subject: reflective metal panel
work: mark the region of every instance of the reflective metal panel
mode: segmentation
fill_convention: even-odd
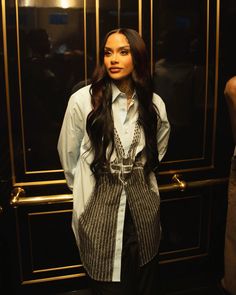
[[[34,7],[19,6],[19,42],[25,46],[21,48],[20,60],[21,72],[21,91],[23,123],[25,165],[25,169],[28,173],[41,170],[51,170],[60,169],[60,165],[56,149],[58,137],[68,99],[71,94],[73,87],[78,83],[85,80],[85,55],[87,59],[87,53],[84,49],[84,15],[83,4],[76,8],[54,7],[41,7],[40,2],[34,1],[39,4]]]
[[[212,83],[212,78],[213,72],[209,73],[208,54],[208,47],[209,37],[208,32],[209,20],[208,1],[165,1],[159,0],[154,2],[154,63],[153,67],[154,75],[154,83],[155,91],[165,100],[169,120],[172,128],[168,152],[166,159],[168,161],[190,161],[194,159],[205,158],[207,117],[211,116],[212,106],[208,96],[214,94],[207,91],[209,87],[208,83]]]
[[[155,91],[165,100],[168,115],[172,128],[168,151],[161,169],[162,175],[169,174],[207,170],[214,168],[214,144],[217,98],[217,29],[218,19],[217,8],[212,5],[212,1],[178,1],[174,3],[169,0],[145,0],[125,1],[121,0],[111,1],[106,0],[60,1],[35,1],[12,0],[7,3],[7,46],[8,50],[7,59],[9,63],[9,81],[11,112],[12,134],[14,155],[12,162],[16,172],[17,184],[44,181],[55,181],[63,177],[56,146],[64,114],[70,95],[80,87],[88,83],[98,59],[99,47],[104,36],[109,30],[119,27],[129,27],[138,30],[146,42],[152,68]]]

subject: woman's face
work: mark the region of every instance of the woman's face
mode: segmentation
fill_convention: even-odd
[[[104,52],[104,64],[109,75],[111,79],[116,80],[120,80],[128,77],[132,72],[134,68],[133,63],[132,56],[130,50],[130,46],[127,39],[123,34],[119,33],[115,33],[111,35],[110,35],[107,40],[105,45]]]

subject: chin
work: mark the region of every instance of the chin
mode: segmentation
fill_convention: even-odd
[[[122,76],[110,75],[110,77],[112,80],[119,81],[125,80],[130,78],[130,75]]]

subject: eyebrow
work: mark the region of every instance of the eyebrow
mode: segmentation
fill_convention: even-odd
[[[125,45],[125,46],[118,47],[118,49],[130,49],[130,46],[129,45]],[[104,49],[107,50],[112,50],[112,48],[105,46]]]

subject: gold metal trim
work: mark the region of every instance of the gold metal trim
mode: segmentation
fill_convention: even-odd
[[[72,209],[62,209],[64,210],[48,211],[38,212],[34,212],[28,213],[28,217],[44,215],[51,215],[56,214],[67,213],[71,213],[72,211]]]
[[[172,182],[171,184],[163,185],[160,186],[159,189],[160,192],[164,192],[177,191],[183,191],[185,190],[187,186],[186,182],[182,180],[182,176],[181,176],[178,174],[174,174],[172,178]]]
[[[22,140],[23,154],[24,172],[26,173],[27,170],[26,155],[25,139],[24,128],[23,108],[22,84],[21,70],[20,49],[20,38],[19,33],[20,35],[19,24],[19,7],[18,0],[15,0],[15,5],[16,23],[16,27],[17,47],[17,53],[18,73],[18,83],[19,91],[20,111],[20,118],[21,132]]]
[[[161,175],[171,174],[183,172],[190,172],[199,171],[203,171],[211,169],[215,168],[214,167],[213,165],[209,165],[209,166],[200,167],[192,168],[179,169],[175,170],[171,170],[161,171],[160,174]]]
[[[118,10],[118,23],[117,21],[118,25],[118,28],[120,28],[121,20],[121,0],[118,0],[118,6],[117,4]]]
[[[81,264],[77,265],[73,265],[69,266],[59,267],[44,269],[33,270],[33,273],[39,273],[48,272],[61,270],[70,269],[78,268],[82,268],[84,266]]]
[[[23,285],[27,285],[36,283],[40,283],[54,281],[67,279],[71,279],[81,277],[87,276],[86,275],[85,273],[81,273],[79,274],[74,274],[70,275],[58,276],[47,278],[39,279],[29,280],[25,280],[20,283]]]
[[[7,113],[8,133],[9,147],[12,176],[12,182],[14,185],[16,179],[15,174],[14,154],[13,149],[12,127],[10,100],[9,82],[8,61],[7,39],[6,18],[6,9],[5,0],[1,0],[2,12],[2,25],[3,45],[4,65],[5,82],[6,102]]]
[[[14,210],[15,216],[16,233],[17,243],[17,249],[19,269],[19,273],[21,281],[23,280],[23,261],[22,252],[22,242],[20,236],[20,231],[19,227],[20,227],[19,221],[18,210]]]
[[[199,247],[199,243],[198,246],[193,247],[185,248],[180,249],[171,251],[170,249],[170,251],[160,252],[160,255],[164,255],[173,254],[184,252],[195,250],[200,249]]]
[[[211,0],[207,0],[206,5],[206,40],[205,38],[206,46],[206,52],[205,54],[206,58],[206,62],[205,81],[205,102],[204,106],[205,108],[204,117],[204,121],[203,140],[203,157],[205,156],[206,146],[206,137],[207,131],[206,133],[207,127],[207,108],[208,90],[209,68],[209,42],[210,34],[209,36],[210,16],[210,5],[209,1]]]
[[[214,160],[215,154],[215,150],[216,134],[217,113],[218,103],[217,105],[218,97],[218,85],[219,65],[219,45],[220,25],[220,0],[217,0],[216,5],[216,42],[215,47],[216,45],[215,54],[215,76],[214,95],[214,107],[213,128],[212,147],[212,163]]]
[[[142,37],[142,0],[139,0],[138,7],[138,13],[139,17],[138,26],[139,33]]]
[[[96,61],[98,66],[99,62],[99,57],[100,41],[99,42],[100,37],[99,22],[99,0],[96,0],[95,4],[96,24]]]
[[[61,184],[66,184],[66,180],[64,179],[62,180],[55,180],[41,181],[25,182],[18,182],[14,184],[15,187],[24,186],[41,186]]]
[[[185,257],[174,258],[170,259],[160,260],[159,263],[161,264],[165,264],[174,262],[181,261],[189,260],[195,258],[204,257],[208,255],[208,253],[204,253],[202,254],[198,254]],[[161,252],[160,255],[161,257]]]
[[[169,184],[165,185],[161,185],[159,188],[160,193],[164,193],[169,192],[183,190],[181,189],[197,188],[210,186],[222,184],[226,183],[228,180],[228,178],[220,178],[216,179],[210,179],[195,181],[188,182],[186,183],[186,187],[184,187],[177,182],[178,183]],[[174,179],[174,176],[173,177]]]
[[[174,174],[173,178],[172,176],[172,181],[173,183],[178,185],[178,188],[181,190],[179,191],[183,191],[185,190],[187,185],[185,181],[183,180],[181,175],[177,174]]]
[[[21,0],[19,6],[21,7],[25,7],[44,8],[61,8],[63,9],[80,8],[78,9],[82,8],[83,2],[83,0],[55,0],[51,1],[41,0]]]
[[[223,184],[228,182],[228,177],[226,178],[210,179],[196,181],[188,182],[187,184],[187,188],[191,188],[206,187],[210,186]]]
[[[23,189],[18,187],[14,189],[12,193],[11,198],[10,204],[14,206],[19,206],[39,204],[52,203],[57,203],[72,202],[73,199],[72,194],[67,194],[47,196],[26,197]],[[227,183],[228,178],[209,179],[187,182],[187,183],[179,178],[178,176],[174,175],[172,179],[174,183],[159,186],[159,192],[164,193],[176,191],[183,191],[190,188],[197,188],[210,186],[222,184]]]
[[[26,197],[20,192],[16,195],[12,194],[12,198],[10,202],[11,205],[14,206],[18,206],[33,205],[40,204],[59,203],[72,202],[73,198],[72,199],[72,195],[67,194],[69,195],[64,194],[62,195],[44,196],[30,197]]]
[[[204,160],[204,157],[198,157],[200,158],[195,158],[181,159],[174,160],[168,161],[164,161],[164,163],[172,163],[170,164],[177,163],[182,163],[192,161],[197,161]]]
[[[153,64],[153,0],[150,0],[150,55],[151,75],[153,74],[154,65]]]
[[[88,76],[87,71],[87,11],[86,0],[84,0],[84,4],[83,2],[84,8],[84,54],[85,52],[84,57],[84,66],[85,76],[84,74],[85,78],[85,83],[87,86],[87,77],[88,79],[87,74]]]
[[[11,199],[10,204],[13,205],[18,203],[20,199],[22,200],[26,199],[25,196],[25,191],[24,189],[20,187],[17,187],[13,189],[11,193]]]
[[[34,174],[45,173],[43,174],[48,173],[52,173],[63,172],[63,169],[56,169],[54,170],[39,170],[29,171],[25,171],[26,176],[27,175]]]

